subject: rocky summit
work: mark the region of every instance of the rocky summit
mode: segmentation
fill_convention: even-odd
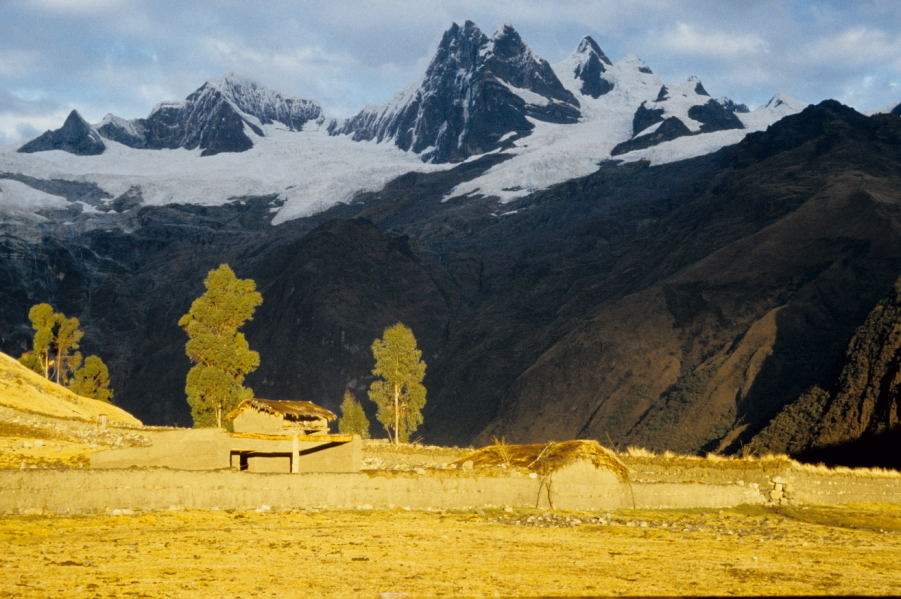
[[[142,149],[159,149],[170,148],[201,149],[204,157],[222,152],[241,152],[253,147],[252,136],[264,136],[261,125],[279,123],[293,130],[301,129],[305,123],[321,117],[321,109],[316,102],[304,99],[285,97],[254,82],[230,73],[215,81],[205,83],[182,102],[164,103],[155,107],[147,118],[130,120],[108,115],[96,131],[104,137],[130,147]]]
[[[309,400],[336,411],[346,388],[363,400],[372,377],[371,341],[398,320],[413,329],[427,365],[423,439],[466,446],[503,436],[512,443],[587,438],[622,447],[630,444],[688,452],[782,452],[867,465],[888,464],[883,447],[897,436],[899,347],[896,280],[901,269],[901,121],[894,113],[865,116],[832,100],[805,108],[783,95],[753,111],[729,99],[714,100],[698,79],[666,84],[635,55],[612,61],[587,37],[568,59],[552,66],[534,54],[511,26],[488,37],[470,22],[447,29],[423,78],[384,107],[370,107],[344,122],[328,121],[314,102],[290,98],[233,75],[202,86],[181,103],[159,105],[146,120],[109,117],[94,127],[74,117],[27,152],[0,151],[0,350],[17,356],[30,347],[29,306],[44,301],[80,320],[85,331],[82,352],[100,354],[110,367],[116,402],[148,424],[190,424],[183,383],[189,366],[178,320],[200,293],[206,272],[224,262],[256,282],[264,300],[245,332],[262,365],[247,381],[260,398]],[[106,147],[100,155],[72,156],[93,139]]]
[[[22,153],[32,153],[53,150],[60,150],[79,155],[94,155],[101,154],[106,148],[100,136],[81,116],[76,110],[72,110],[61,128],[56,130],[48,131],[20,147],[18,151]]]
[[[386,105],[367,108],[357,115],[332,129],[333,134],[349,134],[356,140],[391,140],[402,149],[419,153],[426,162],[454,162],[496,149],[512,135],[526,135],[534,126],[529,119],[559,123],[575,123],[579,117],[579,102],[560,82],[549,64],[531,51],[512,26],[506,25],[489,38],[470,20],[462,26],[455,24],[446,31],[422,80],[416,85],[402,92]]]

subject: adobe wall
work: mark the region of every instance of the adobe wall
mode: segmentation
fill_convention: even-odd
[[[901,503],[901,477],[897,473],[881,475],[876,473],[866,476],[838,472],[825,475],[819,473],[796,470],[792,470],[785,473],[781,478],[777,478],[775,484],[782,487],[781,491],[785,498],[786,503],[805,504]]]
[[[756,505],[768,503],[768,499],[761,492],[758,485],[693,483],[656,483],[647,482],[631,484],[636,508],[643,509],[732,508],[738,505]]]
[[[638,482],[620,482],[611,472],[595,469],[582,461],[560,470],[548,478],[512,472],[505,475],[481,476],[475,471],[380,471],[336,473],[267,474],[229,470],[193,471],[163,469],[57,470],[0,470],[0,514],[101,512],[115,509],[162,510],[171,508],[252,510],[265,506],[275,509],[333,508],[337,509],[409,507],[415,509],[467,509],[491,507],[550,508],[562,510],[603,511],[634,507],[640,509],[681,508],[727,508],[742,504],[798,504],[901,503],[901,476],[824,473],[795,470],[771,477],[766,483]]]
[[[357,473],[269,474],[229,471],[185,471],[155,469],[151,470],[48,470],[0,471],[0,513],[75,513],[105,511],[113,509],[162,510],[175,506],[187,509],[230,509],[245,510],[268,506],[273,509],[291,509],[320,507],[351,509],[363,506],[378,508],[394,507],[460,509],[494,506],[535,507],[538,499],[539,481],[525,476],[496,478],[453,476],[436,477],[411,474],[382,476]]]
[[[236,450],[289,453],[293,452],[294,445],[291,440],[274,440],[239,437],[217,428],[200,428],[148,431],[145,435],[150,441],[150,446],[122,448],[96,452],[91,455],[91,468],[163,467],[182,470],[215,470],[240,467],[232,462],[232,455]],[[337,445],[321,451],[313,451],[318,447],[329,443],[325,441],[300,441],[296,444],[302,454],[299,462],[299,472],[351,472],[360,470],[361,460],[361,440],[356,436],[353,441]],[[290,457],[286,456],[248,458],[247,463],[248,469],[254,472],[291,472]]]
[[[453,472],[418,474],[414,472],[271,474],[231,471],[182,471],[165,469],[93,470],[0,470],[0,513],[82,513],[117,509],[162,510],[175,506],[187,509],[256,509],[264,505],[276,509],[295,509],[319,507],[350,509],[366,506],[374,508],[408,507],[415,509],[465,509],[491,507],[533,508],[537,507],[567,510],[609,510],[636,507],[684,507],[688,504],[725,507],[750,502],[762,502],[762,497],[754,498],[737,486],[711,485],[680,495],[676,485],[623,484],[611,473],[576,464],[548,478],[512,473],[507,476],[483,476]]]

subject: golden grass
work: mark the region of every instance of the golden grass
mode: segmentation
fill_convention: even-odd
[[[661,453],[637,446],[628,446],[625,451],[617,455],[626,462],[647,463],[674,466],[697,466],[721,469],[789,468],[800,471],[821,474],[837,474],[868,478],[892,478],[901,477],[901,472],[889,469],[836,466],[830,467],[823,464],[811,464],[799,462],[785,454],[771,454],[737,456],[709,453],[704,456],[680,454],[667,450]]]
[[[574,440],[556,443],[517,445],[510,445],[501,440],[496,439],[494,444],[476,451],[455,461],[454,464],[461,465],[470,460],[474,466],[503,466],[543,474],[547,474],[580,460],[588,461],[598,468],[612,471],[622,480],[628,479],[628,470],[615,453],[592,440]]]
[[[212,512],[189,511],[77,517],[20,516],[0,518],[0,543],[4,548],[0,573],[0,596],[85,598],[114,596],[175,597],[329,597],[397,595],[428,596],[793,595],[898,595],[901,591],[897,568],[901,549],[901,533],[809,522],[762,507],[751,514],[737,510],[616,512],[610,515],[536,511],[432,513],[401,511],[309,511],[296,513]],[[901,513],[899,506],[872,506],[864,512]],[[528,525],[528,518],[552,515],[549,526]],[[589,524],[601,516],[607,524]]]
[[[8,355],[0,353],[0,405],[22,411],[60,418],[86,420],[91,421],[102,415],[107,417],[109,423],[140,426],[141,422],[126,411],[111,404],[88,398],[81,397],[33,372]]]

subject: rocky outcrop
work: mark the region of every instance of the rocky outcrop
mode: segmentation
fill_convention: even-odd
[[[579,90],[582,94],[596,99],[614,89],[614,84],[608,79],[604,75],[612,63],[591,36],[585,36],[580,42],[575,53],[572,68],[573,77],[580,82]]]
[[[390,140],[400,148],[419,153],[426,162],[454,162],[498,148],[506,137],[529,133],[533,128],[527,117],[554,123],[575,123],[579,117],[579,102],[562,85],[547,62],[533,53],[512,26],[504,26],[490,39],[470,20],[461,27],[455,23],[445,33],[423,79],[415,86],[401,93],[386,105],[370,107],[332,129],[332,133],[350,135],[356,140]]]
[[[107,149],[100,136],[80,115],[76,110],[72,110],[61,128],[47,132],[19,147],[18,152],[25,153],[31,153],[52,150],[60,150],[79,155],[96,155],[101,154]]]
[[[643,149],[682,137],[730,129],[743,129],[744,125],[735,113],[739,111],[737,106],[728,99],[728,106],[711,98],[699,79],[691,77],[680,86],[662,86],[653,102],[643,101],[636,110],[632,120],[633,137],[617,145],[611,152],[614,156],[636,150]]]
[[[627,141],[618,144],[611,152],[614,156],[641,149],[649,148],[664,142],[673,140],[687,135],[691,135],[692,133],[681,120],[676,117],[669,117],[659,122],[659,126],[651,131],[635,137]],[[640,115],[636,114],[636,120]]]
[[[901,279],[897,279],[890,295],[875,306],[861,326],[857,328],[843,356],[839,374],[835,379],[810,388],[789,404],[750,442],[750,449],[759,451],[763,449],[801,455],[868,438],[875,438],[897,430],[901,424]]]
[[[242,152],[253,147],[252,136],[264,136],[261,125],[280,123],[291,130],[300,130],[308,121],[320,119],[323,115],[320,106],[314,101],[298,98],[285,97],[252,81],[230,73],[217,80],[205,83],[182,102],[159,104],[147,118],[130,120],[108,115],[98,129],[99,133],[109,139],[134,148],[145,149],[183,148],[188,149],[200,148],[204,156],[225,152]]]

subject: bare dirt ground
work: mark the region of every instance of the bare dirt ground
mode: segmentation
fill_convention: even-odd
[[[384,594],[492,596],[742,594],[901,594],[901,506],[859,506],[852,508],[743,508],[721,511],[628,511],[604,514],[516,511],[458,513],[393,511],[215,512],[166,512],[74,517],[0,517],[0,597],[281,597],[378,596]]]

